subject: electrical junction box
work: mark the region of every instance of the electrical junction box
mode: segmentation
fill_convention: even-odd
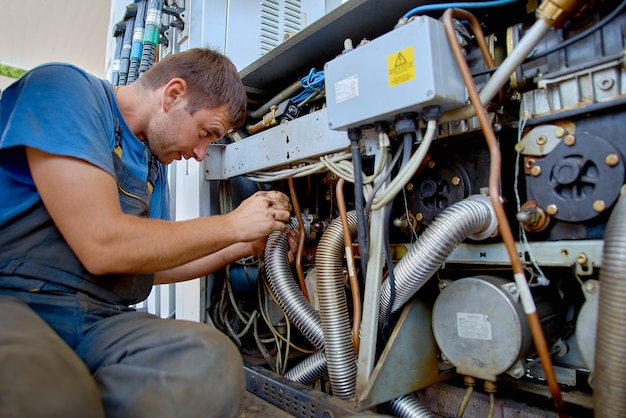
[[[446,36],[444,24],[427,16],[422,16],[369,42],[361,45],[326,63],[325,68],[325,81],[329,128],[335,130],[345,130],[371,124],[377,121],[393,122],[396,115],[406,112],[418,112],[426,106],[439,105],[442,111],[460,107],[466,104],[466,89]]]

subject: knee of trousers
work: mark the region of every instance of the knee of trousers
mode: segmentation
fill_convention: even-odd
[[[238,385],[243,381],[243,363],[241,355],[236,345],[224,334],[218,330],[209,326],[202,324],[193,332],[188,335],[194,340],[192,344],[200,350],[203,361],[195,365],[211,376],[223,376],[227,381],[223,382]]]
[[[194,367],[194,375],[199,379],[194,385],[197,391],[204,394],[199,404],[206,403],[206,408],[213,412],[207,416],[223,417],[234,416],[237,411],[245,390],[245,376],[242,358],[237,346],[224,334],[218,330],[202,323],[187,335],[193,340],[191,345],[195,347],[200,355],[199,360],[188,367]]]

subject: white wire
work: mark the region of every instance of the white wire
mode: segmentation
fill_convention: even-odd
[[[426,132],[418,148],[405,166],[400,169],[400,171],[387,187],[374,197],[371,208],[373,210],[378,210],[386,206],[410,180],[423,161],[429,149],[435,134],[438,124],[437,120],[433,119],[428,121]]]
[[[521,241],[527,253],[532,264],[540,276],[538,280],[540,284],[547,285],[549,282],[542,270],[537,263],[530,247],[526,232],[522,225],[519,223],[519,229]],[[514,191],[516,199],[516,207],[518,214],[521,210],[521,199],[519,193],[520,160],[521,156],[521,152],[517,152],[515,165],[514,186]],[[526,125],[527,117],[522,111],[519,122],[517,142],[520,143],[522,139],[522,134]]]

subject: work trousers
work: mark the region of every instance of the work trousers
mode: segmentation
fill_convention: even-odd
[[[108,304],[80,293],[8,291],[0,288],[0,418],[45,417],[103,417],[233,417],[236,413],[245,389],[242,359],[235,345],[222,333],[208,325],[187,321],[161,318],[124,307]]]

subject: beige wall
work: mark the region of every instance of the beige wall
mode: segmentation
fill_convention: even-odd
[[[53,61],[68,62],[79,66],[101,77],[105,76],[107,53],[107,43],[111,35],[109,31],[109,23],[111,19],[111,0],[67,0],[59,1],[37,0],[0,0],[0,12],[2,16],[3,27],[0,33],[0,63],[24,69],[28,69],[43,63]],[[0,79],[0,89],[6,87],[13,80],[4,77]]]

